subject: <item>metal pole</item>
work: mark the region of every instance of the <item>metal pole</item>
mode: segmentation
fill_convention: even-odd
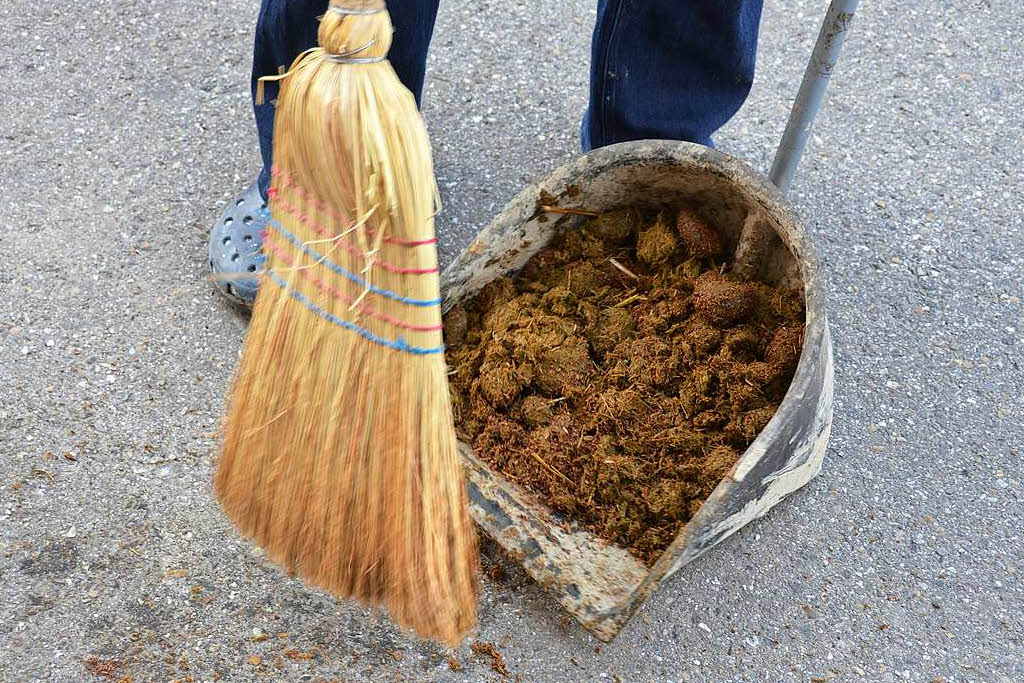
[[[838,60],[844,40],[858,4],[858,0],[833,0],[830,5],[805,72],[784,133],[773,162],[769,177],[784,195],[788,191],[806,144],[815,117],[822,105],[831,74]]]

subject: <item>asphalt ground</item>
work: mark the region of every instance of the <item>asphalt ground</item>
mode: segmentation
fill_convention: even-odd
[[[212,445],[246,321],[204,279],[206,233],[224,203],[254,176],[259,164],[247,90],[255,0],[46,3],[16,0],[0,6],[0,249],[9,262],[0,271],[0,681],[505,681],[469,645],[475,639],[496,644],[511,675],[527,681],[1024,681],[1022,389],[1024,235],[1019,200],[1022,193],[1024,8],[1009,1],[863,3],[790,198],[813,237],[826,273],[837,368],[835,428],[821,477],[668,581],[614,642],[601,646],[514,566],[484,586],[477,634],[455,653],[410,640],[378,615],[306,588],[280,572],[231,529],[211,495]],[[593,2],[443,1],[429,65],[425,107],[446,208],[439,222],[442,256],[450,260],[524,184],[578,152],[577,127],[585,102]],[[825,8],[824,2],[767,0],[756,81],[748,103],[716,139],[719,148],[767,170]]]

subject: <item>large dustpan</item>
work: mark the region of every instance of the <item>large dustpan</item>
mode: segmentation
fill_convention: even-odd
[[[542,211],[542,204],[600,212],[628,206],[667,208],[689,205],[718,230],[733,255],[732,270],[745,277],[803,291],[806,309],[804,345],[794,378],[776,414],[660,558],[648,568],[626,551],[568,523],[537,498],[490,469],[463,443],[462,454],[468,469],[471,512],[480,527],[514,558],[574,616],[600,639],[611,640],[658,585],[674,572],[773,507],[819,473],[831,430],[833,395],[832,347],[825,309],[825,289],[813,245],[782,195],[793,175],[857,2],[837,1],[831,4],[768,179],[733,157],[701,146],[671,141],[637,141],[602,148],[558,168],[546,178],[524,189],[441,275],[445,310],[468,299],[493,279],[513,274],[560,232],[577,228],[585,220],[576,215]]]

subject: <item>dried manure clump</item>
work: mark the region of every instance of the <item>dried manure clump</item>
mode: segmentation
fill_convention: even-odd
[[[449,311],[444,321],[458,434],[481,459],[570,519],[650,564],[670,543],[777,410],[795,370],[802,346],[804,314],[801,294],[755,282],[739,282],[726,273],[721,236],[690,211],[647,216],[631,209],[607,213],[553,240],[514,277],[491,282],[471,300]]]

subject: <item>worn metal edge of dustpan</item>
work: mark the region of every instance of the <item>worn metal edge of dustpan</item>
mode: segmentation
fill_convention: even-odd
[[[541,203],[601,212],[627,206],[670,207],[688,205],[719,231],[732,252],[754,230],[771,236],[749,274],[757,279],[803,289],[806,309],[804,345],[793,380],[777,412],[659,559],[649,569],[624,549],[599,538],[553,512],[539,497],[520,488],[477,459],[468,445],[459,444],[469,477],[470,510],[477,523],[578,621],[601,640],[611,641],[650,594],[670,575],[768,510],[819,473],[832,428],[833,360],[822,277],[813,245],[779,190],[788,186],[824,91],[819,82],[830,75],[856,2],[836,2],[830,7],[771,172],[779,187],[739,160],[707,147],[674,141],[652,140],[623,143],[595,150],[556,169],[548,177],[523,189],[440,276],[445,311],[472,296],[491,280],[514,274],[556,235],[585,222],[579,215],[542,213]]]

